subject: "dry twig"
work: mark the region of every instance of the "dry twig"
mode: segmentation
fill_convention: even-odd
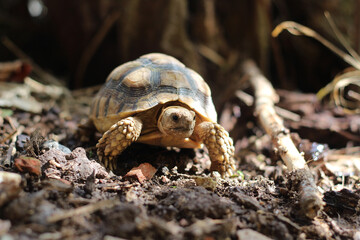
[[[329,13],[325,11],[325,15],[333,31],[341,44],[344,46],[348,53],[345,52],[340,49],[313,30],[307,27],[292,21],[286,21],[276,26],[272,33],[272,37],[277,37],[284,29],[295,35],[304,35],[315,39],[321,43],[340,57],[346,62],[356,69],[351,71],[340,74],[334,78],[335,79],[317,92],[317,98],[322,99],[331,93],[331,97],[337,106],[343,108],[346,113],[360,113],[360,101],[356,94],[353,94],[352,87],[358,89],[360,85],[359,74],[360,76],[360,56],[351,47],[340,32],[336,26]]]
[[[276,26],[272,33],[272,37],[276,37],[284,30],[288,30],[291,34],[296,35],[303,35],[314,38],[343,59],[346,62],[357,69],[360,69],[360,62],[358,62],[356,58],[355,58],[351,55],[346,53],[327,40],[319,34],[313,30],[303,25],[290,21],[285,21]]]
[[[16,129],[15,130],[15,131],[10,134],[11,138],[12,139],[8,149],[6,155],[5,159],[1,160],[0,163],[1,166],[10,167],[11,165],[11,160],[14,156],[16,152],[15,144],[16,142],[17,136],[19,136],[23,132],[25,127],[21,125]],[[13,125],[12,128],[14,129]]]
[[[274,144],[283,160],[291,173],[290,174],[291,179],[294,184],[295,190],[299,192],[299,196],[300,212],[309,218],[315,218],[324,205],[321,195],[317,189],[314,179],[303,157],[299,152],[292,141],[288,129],[286,129],[281,118],[276,114],[274,104],[278,101],[278,97],[270,82],[263,76],[253,61],[244,61],[243,66],[244,72],[249,76],[249,80],[255,91],[255,110],[261,124],[265,130],[272,138]]]
[[[85,50],[80,59],[77,71],[76,70],[75,81],[75,87],[80,87],[87,67],[93,56],[96,52],[96,51],[112,27],[120,17],[120,11],[117,11],[117,10],[112,13],[106,18],[90,43],[85,49]]]
[[[101,209],[114,207],[117,204],[119,204],[119,201],[114,199],[107,199],[109,200],[104,200],[86,205],[78,208],[60,212],[59,213],[55,213],[46,220],[50,223],[56,222],[62,220],[76,216],[85,215],[91,214],[92,213]]]
[[[44,70],[38,65],[27,55],[13,42],[7,37],[3,37],[0,41],[1,43],[11,51],[20,59],[25,62],[30,64],[32,67],[34,72],[41,78],[38,79],[40,79],[46,83],[52,84],[57,86],[61,86],[63,85],[60,80],[59,80],[55,77]]]

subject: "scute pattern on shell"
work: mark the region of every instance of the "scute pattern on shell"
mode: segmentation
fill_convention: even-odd
[[[134,61],[126,63],[116,68],[109,76],[105,84],[94,99],[92,106],[91,114],[93,118],[102,118],[117,115],[126,117],[133,113],[147,110],[159,104],[163,104],[167,102],[178,101],[187,105],[194,110],[204,118],[216,123],[216,112],[212,102],[210,89],[201,76],[194,71],[186,67],[176,59],[168,55],[157,53],[153,53],[145,55]]]

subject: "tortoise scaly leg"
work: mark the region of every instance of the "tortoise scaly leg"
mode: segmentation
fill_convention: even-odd
[[[216,123],[210,122],[203,122],[195,127],[195,133],[202,141],[208,149],[211,161],[211,171],[217,171],[223,176],[229,176],[233,175],[233,170],[235,170],[234,154],[234,150],[233,141],[229,136],[228,132],[220,125]]]
[[[135,117],[129,117],[124,119],[123,119],[116,123],[107,131],[103,135],[96,145],[97,149],[97,154],[99,158],[99,161],[103,163],[106,168],[111,170],[115,170],[117,165],[115,159],[115,157],[128,147],[131,143],[136,141],[140,135],[142,127],[142,123],[140,119]]]

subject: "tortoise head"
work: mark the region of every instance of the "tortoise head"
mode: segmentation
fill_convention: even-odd
[[[176,138],[187,138],[191,136],[193,132],[195,125],[196,120],[195,119],[195,112],[186,108],[179,106],[170,106],[163,109],[158,119],[158,128],[163,134],[170,135]]]

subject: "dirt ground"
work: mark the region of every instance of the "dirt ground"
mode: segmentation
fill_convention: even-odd
[[[208,239],[360,239],[360,182],[359,137],[360,115],[347,115],[339,109],[317,101],[315,95],[277,90],[280,97],[279,107],[284,113],[285,124],[293,133],[293,139],[300,151],[304,153],[326,205],[315,219],[307,219],[299,214],[298,193],[292,189],[292,179],[283,163],[271,144],[271,140],[260,127],[254,115],[254,108],[239,98],[231,98],[220,113],[220,121],[234,139],[238,172],[227,180],[209,172],[209,159],[206,149],[168,149],[133,143],[118,159],[119,172],[111,173],[97,162],[95,144],[101,135],[97,131],[78,126],[86,122],[89,104],[97,88],[92,88],[70,92],[61,90],[57,97],[54,93],[60,88],[47,89],[42,92],[34,92],[30,86],[29,94],[14,93],[12,107],[1,107],[0,115],[0,239]],[[148,175],[137,172],[125,176],[131,169],[140,165],[146,170]],[[36,102],[38,109],[24,109],[29,99]],[[33,83],[25,82],[20,89],[25,89]]]
[[[360,1],[306,1],[271,1],[165,0],[139,1],[100,0],[84,1],[62,0],[0,0],[0,240],[25,239],[207,239],[360,239],[360,63]],[[161,52],[175,57],[201,75],[210,87],[220,123],[234,140],[237,172],[225,180],[210,171],[209,155],[206,149],[182,149],[157,147],[134,143],[117,158],[118,170],[110,172],[97,162],[95,146],[101,135],[87,124],[90,102],[107,76],[115,67],[150,52]],[[257,91],[250,87],[251,77],[243,63],[251,59],[277,89],[280,99],[276,106],[276,113],[283,119],[285,127],[277,128],[279,133],[288,135],[289,129],[294,143],[303,156],[310,169],[306,176],[313,176],[312,186],[323,206],[315,218],[304,217],[304,208],[313,204],[301,201],[308,192],[300,190],[305,185],[280,157],[287,149],[278,147],[275,134],[267,134],[258,118],[260,114],[256,111]],[[305,31],[311,38],[300,36],[299,24],[310,28]],[[287,31],[279,31],[279,25],[289,27]]]

